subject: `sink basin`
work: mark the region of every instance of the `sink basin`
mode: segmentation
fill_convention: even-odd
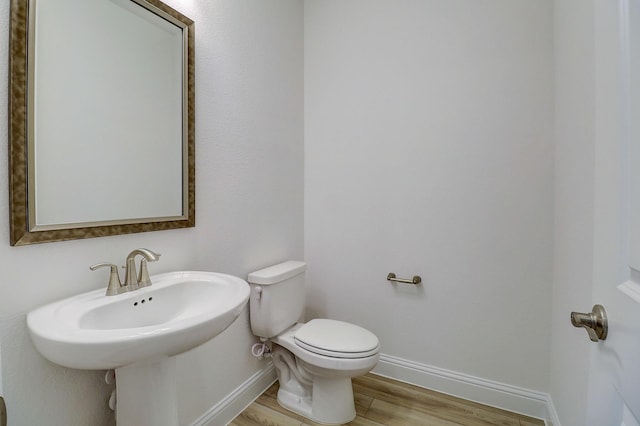
[[[151,276],[152,286],[114,296],[105,296],[105,289],[88,292],[44,306],[29,313],[27,321],[35,347],[50,361],[63,366],[79,369],[115,369],[159,356],[171,356],[187,351],[215,337],[234,321],[246,305],[249,295],[249,287],[246,281],[234,276],[210,272],[182,271]]]
[[[152,286],[114,296],[105,296],[105,289],[88,292],[41,307],[28,314],[27,322],[34,344],[43,356],[56,364],[77,369],[114,369],[116,377],[116,424],[143,426],[174,426],[178,424],[176,384],[176,363],[174,355],[187,351],[215,337],[231,324],[245,307],[249,297],[249,286],[246,281],[234,276],[212,272],[180,271],[151,276]]]

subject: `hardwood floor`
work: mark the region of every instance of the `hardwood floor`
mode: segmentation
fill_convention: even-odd
[[[537,426],[544,425],[543,421],[518,414],[472,402],[371,374],[353,380],[354,395],[357,417],[347,425],[360,426],[400,425],[405,426],[415,425],[426,426],[450,426],[463,425],[467,426],[484,425],[517,426]],[[233,426],[309,426],[318,424],[280,407],[276,399],[278,383],[277,382],[229,424]]]

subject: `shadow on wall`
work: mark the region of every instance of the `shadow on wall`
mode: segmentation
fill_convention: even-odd
[[[327,303],[327,299],[326,294],[316,289],[310,288],[307,281],[306,294],[306,304],[302,321],[307,322],[316,318],[328,318]]]
[[[33,345],[26,324],[26,315],[19,315],[14,317],[4,318],[0,321],[1,363],[2,369],[1,374],[2,386],[7,407],[8,423],[14,426],[41,424],[43,419],[55,419],[55,423],[71,426],[82,426],[90,424],[97,426],[115,425],[115,415],[108,407],[108,399],[113,389],[113,385],[107,385],[104,380],[104,371],[91,371],[70,369],[53,364],[41,356]]]

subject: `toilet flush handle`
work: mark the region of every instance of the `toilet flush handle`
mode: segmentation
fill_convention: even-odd
[[[256,300],[260,300],[262,295],[262,287],[258,286],[257,285],[254,289],[254,291],[256,295]]]

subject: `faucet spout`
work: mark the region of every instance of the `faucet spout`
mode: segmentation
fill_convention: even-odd
[[[160,259],[161,254],[157,253],[145,248],[134,249],[127,257],[127,260],[132,259],[134,259],[137,255],[141,255],[148,261],[156,261]]]
[[[126,269],[124,286],[128,286],[132,291],[152,284],[148,273],[147,264],[148,261],[158,261],[161,255],[145,248],[140,248],[134,250],[129,253],[126,259]],[[143,258],[140,265],[140,273],[138,276],[136,273],[135,258],[140,254]]]

